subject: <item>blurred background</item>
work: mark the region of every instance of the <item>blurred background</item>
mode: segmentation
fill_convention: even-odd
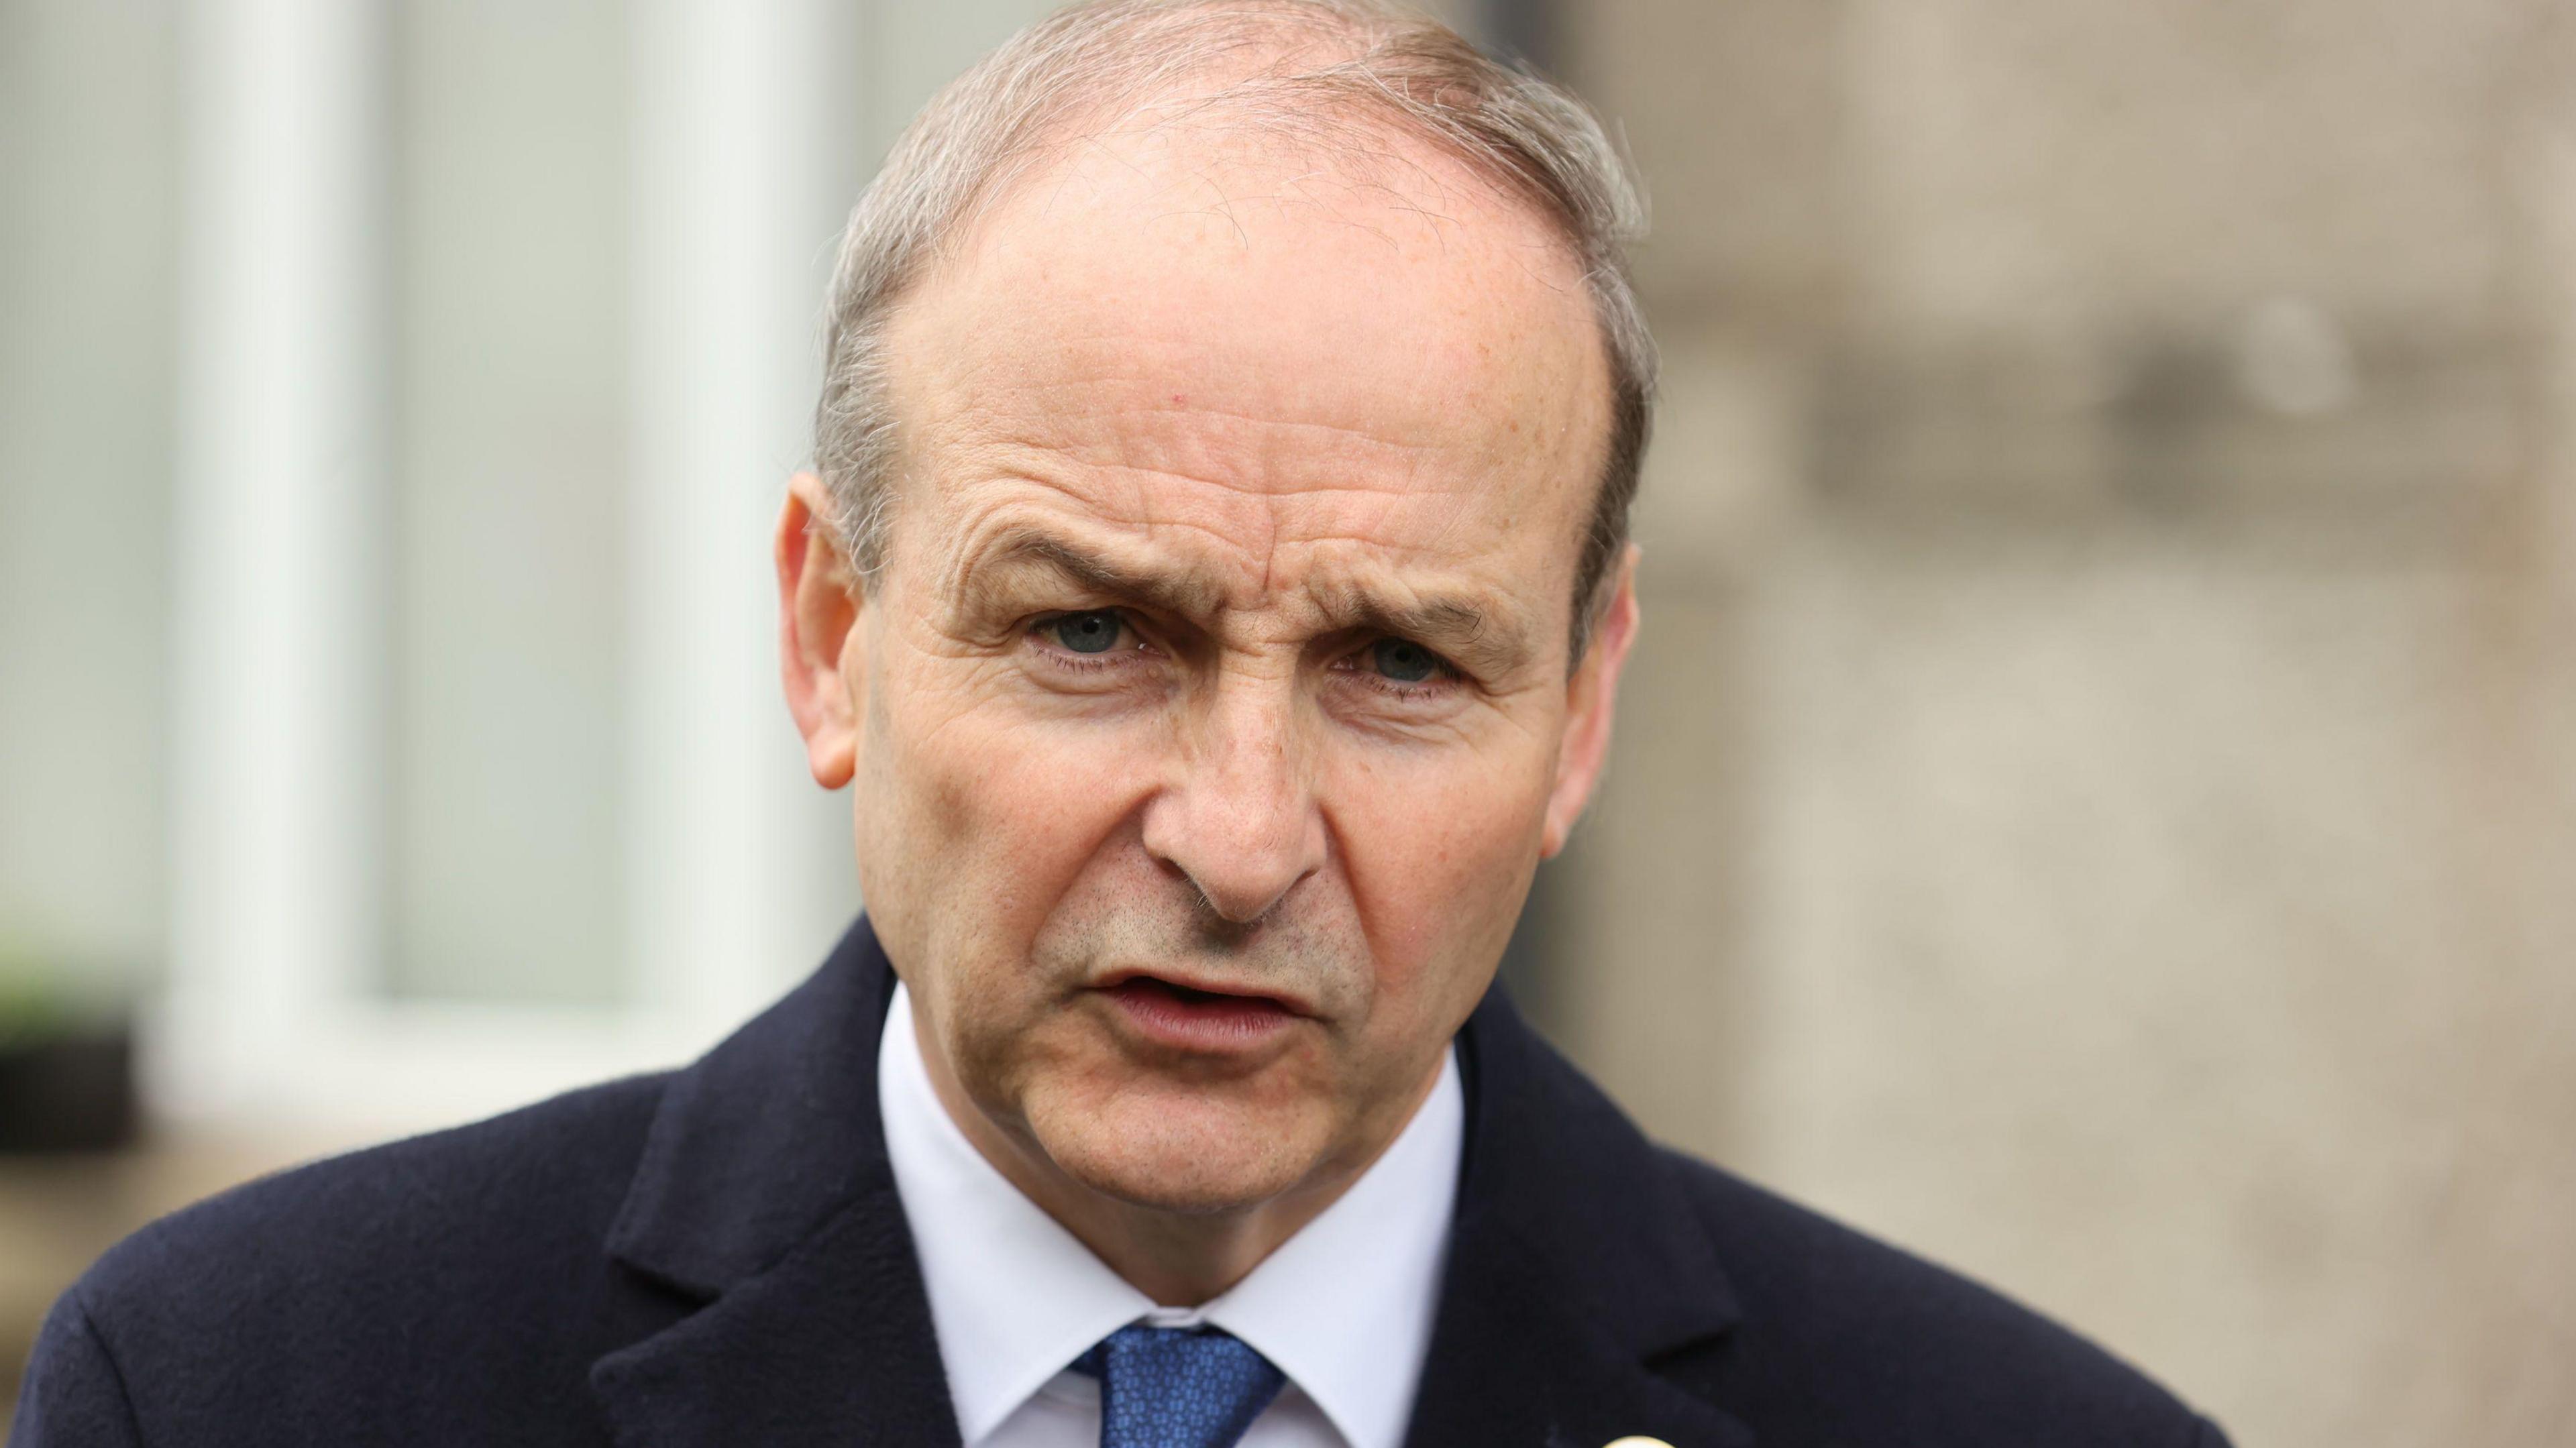
[[[1640,515],[1646,622],[1604,799],[1538,891],[1506,969],[1546,1028],[1662,1135],[2023,1297],[2103,1339],[2261,1445],[2576,1442],[2576,15],[2556,0],[1454,0],[1445,14],[1583,90],[1626,134],[1657,208],[1639,274],[1669,372]],[[830,240],[893,133],[935,87],[1044,6],[1029,0],[0,0],[0,1400],[48,1301],[99,1249],[151,1216],[260,1170],[690,1056],[809,970],[853,910],[844,800],[812,789],[774,684],[765,535],[783,477],[804,460]]]

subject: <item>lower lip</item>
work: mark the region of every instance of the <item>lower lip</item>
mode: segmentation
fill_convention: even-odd
[[[1181,993],[1157,981],[1139,978],[1120,983],[1104,992],[1146,1037],[1167,1047],[1196,1052],[1236,1052],[1270,1043],[1297,1019],[1296,1014],[1274,1001],[1259,997]]]

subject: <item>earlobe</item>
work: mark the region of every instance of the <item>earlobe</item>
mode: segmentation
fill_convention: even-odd
[[[1630,543],[1619,561],[1610,599],[1592,631],[1585,658],[1568,682],[1568,721],[1560,742],[1555,783],[1548,800],[1541,841],[1541,858],[1552,858],[1563,850],[1575,822],[1587,806],[1606,762],[1619,678],[1641,620],[1633,587],[1639,548]]]
[[[857,621],[864,597],[840,541],[828,524],[829,499],[819,478],[807,471],[791,479],[772,542],[779,595],[779,632],[782,681],[790,712],[807,746],[811,771],[818,785],[834,790],[849,782],[855,770],[858,710],[856,696],[864,678],[863,640]]]

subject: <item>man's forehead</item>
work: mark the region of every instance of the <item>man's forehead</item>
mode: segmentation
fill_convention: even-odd
[[[1500,474],[1586,472],[1607,424],[1607,365],[1583,276],[1546,223],[1423,146],[1336,167],[1325,151],[1218,124],[1176,123],[1088,138],[1018,179],[901,307],[892,337],[898,411],[936,441],[941,423],[965,417],[1003,431],[1059,430],[1071,441],[1130,422],[1139,434],[1193,426],[1231,461],[1278,464],[1345,453],[1444,451]]]
[[[1020,181],[900,309],[890,338],[891,390],[904,466],[894,514],[895,552],[926,545],[930,573],[957,581],[1003,499],[1038,499],[1118,531],[1198,538],[1206,562],[1241,579],[1279,571],[1386,605],[1418,578],[1465,568],[1525,614],[1550,617],[1572,608],[1573,577],[1608,433],[1608,365],[1582,277],[1541,223],[1454,175],[1373,162],[1364,178],[1284,165],[1276,149],[1234,146],[1202,129],[1169,127],[1150,136],[1107,137]]]

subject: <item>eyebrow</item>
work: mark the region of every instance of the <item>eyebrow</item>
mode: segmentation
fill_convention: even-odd
[[[1215,612],[1222,602],[1220,592],[1206,580],[1138,571],[1118,564],[1036,527],[1021,525],[1003,532],[971,566],[962,591],[969,597],[981,597],[996,589],[989,576],[1036,569],[1066,578],[1087,591],[1149,605],[1174,614],[1197,617]]]
[[[1333,628],[1365,631],[1410,639],[1430,647],[1472,673],[1491,678],[1507,674],[1525,662],[1530,652],[1525,630],[1509,626],[1507,613],[1467,593],[1431,593],[1410,604],[1386,599],[1360,586],[1325,589],[1316,597]],[[1053,573],[1090,592],[1143,605],[1183,617],[1203,619],[1223,609],[1223,592],[1211,580],[1191,575],[1142,571],[1119,564],[1038,527],[1021,525],[1000,534],[967,571],[961,591],[969,598],[986,597],[1000,588],[991,575],[1033,569]]]

